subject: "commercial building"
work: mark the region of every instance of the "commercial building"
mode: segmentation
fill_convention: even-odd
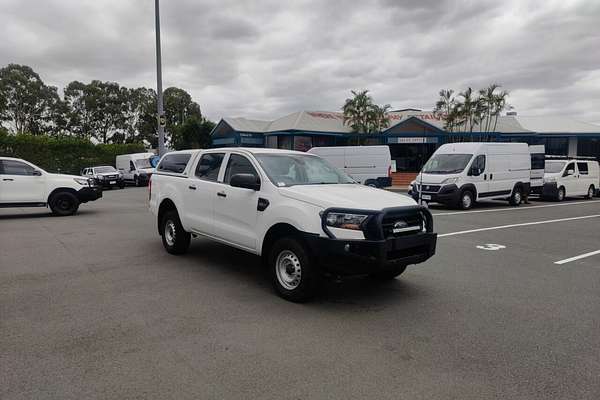
[[[450,132],[444,129],[444,123],[440,116],[433,113],[414,109],[404,109],[389,113],[389,126],[379,134],[352,134],[349,127],[344,124],[343,114],[338,112],[306,111],[297,112],[272,121],[253,120],[244,118],[222,118],[212,132],[213,147],[238,146],[280,148],[306,151],[312,147],[323,146],[355,145],[359,143],[367,145],[388,144],[398,172],[417,172],[438,146],[444,143],[460,141],[512,141],[546,145],[546,154],[576,156],[590,156],[600,159],[600,126],[584,122],[565,116],[542,116],[528,117],[514,114],[501,116],[487,124],[489,133],[475,125],[473,132]]]

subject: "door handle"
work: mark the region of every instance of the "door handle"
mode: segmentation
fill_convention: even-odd
[[[484,180],[487,180],[487,174],[484,174]]]
[[[493,178],[493,174],[490,174],[490,180],[494,179]]]
[[[10,178],[3,178],[3,181],[14,181],[14,179]]]
[[[197,189],[196,186],[191,185],[187,187],[191,190],[196,190]]]
[[[225,198],[226,197],[227,197],[226,193],[224,192],[217,192],[217,196]]]

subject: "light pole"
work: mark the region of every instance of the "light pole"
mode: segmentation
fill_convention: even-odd
[[[164,130],[166,123],[166,121],[163,109],[163,100],[162,79],[161,56],[160,26],[159,0],[155,0],[155,20],[156,42],[156,56],[157,78],[157,113],[158,135],[158,155],[162,157],[165,152],[165,134]]]

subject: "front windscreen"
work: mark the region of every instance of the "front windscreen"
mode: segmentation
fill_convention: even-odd
[[[270,179],[274,184],[280,187],[299,185],[330,184],[340,184],[355,183],[352,179],[319,157],[310,155],[294,154],[256,154],[255,156]]]
[[[149,158],[147,159],[139,159],[135,160],[135,163],[138,169],[147,168],[153,168],[153,166],[152,166]]]
[[[548,173],[557,173],[561,172],[564,167],[566,163],[566,161],[546,161],[545,166],[545,172]]]
[[[432,174],[440,174],[459,173],[463,171],[473,156],[472,154],[456,154],[436,154],[431,158],[428,161],[423,168],[422,172]]]
[[[95,173],[106,173],[117,172],[117,171],[114,167],[110,166],[103,166],[101,167],[95,167],[94,169]]]

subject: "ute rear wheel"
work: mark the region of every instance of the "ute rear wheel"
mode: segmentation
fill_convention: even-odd
[[[58,192],[53,195],[49,202],[50,208],[54,215],[61,216],[67,216],[75,214],[77,211],[80,203],[77,197],[73,193],[69,192]]]
[[[274,288],[281,298],[294,302],[304,302],[313,297],[316,292],[318,281],[318,275],[312,257],[302,241],[294,237],[284,237],[275,242],[271,248],[268,255],[268,263]]]
[[[182,254],[188,251],[191,239],[190,233],[186,232],[183,227],[178,216],[178,213],[174,210],[169,211],[163,216],[160,229],[163,245],[167,252],[171,254]]]

